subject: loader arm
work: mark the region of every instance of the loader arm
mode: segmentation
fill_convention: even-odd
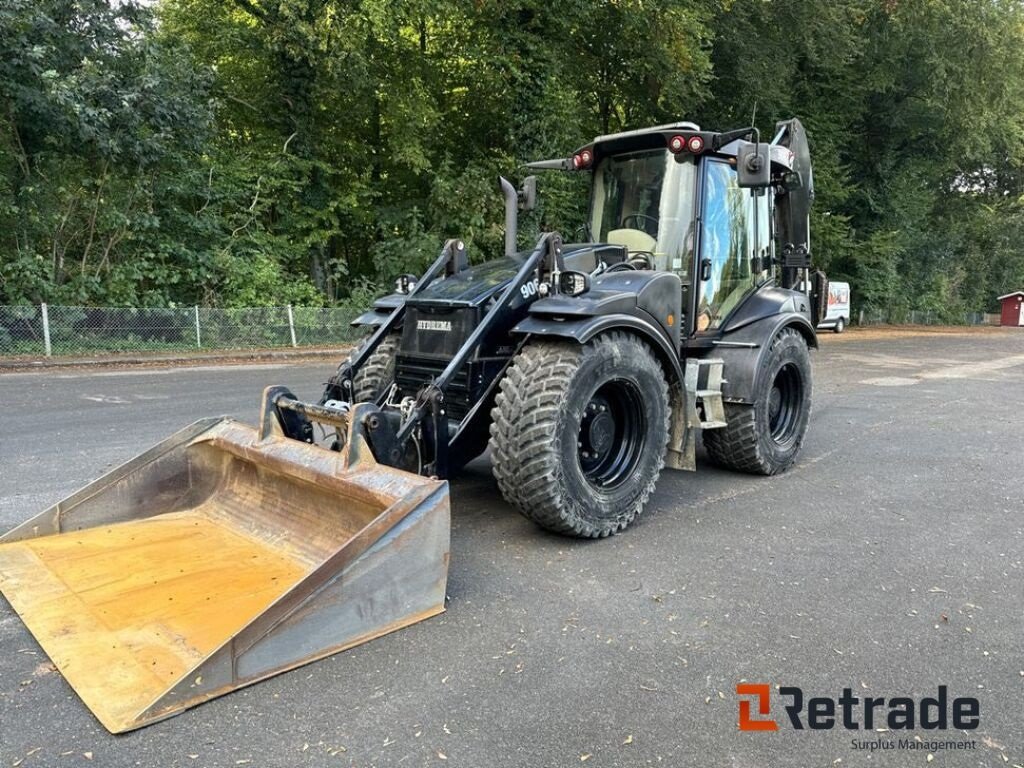
[[[421,389],[415,398],[408,398],[397,408],[383,408],[390,393],[382,393],[372,410],[361,410],[361,417],[350,411],[353,376],[384,337],[400,322],[406,305],[397,307],[356,356],[344,363],[330,382],[318,405],[303,403],[283,389],[268,390],[267,412],[274,415],[277,428],[284,437],[304,442],[312,440],[311,416],[323,422],[348,428],[354,418],[361,419],[358,428],[378,462],[432,476],[446,478],[453,466],[461,466],[465,458],[459,452],[463,437],[487,417],[486,409],[474,406],[450,433],[445,399],[454,378],[476,352],[490,333],[506,324],[510,305],[521,296],[523,287],[564,271],[561,235],[552,232],[541,235],[532,251],[519,265],[514,277],[506,284],[481,320],[440,373]],[[461,241],[449,240],[438,258],[409,295],[413,297],[444,270],[454,275],[463,253]],[[504,371],[503,367],[492,380],[487,397],[491,394]],[[416,445],[415,465],[411,464],[408,447],[412,443]],[[427,448],[427,462],[421,459],[424,444]]]
[[[332,401],[350,401],[353,393],[353,378],[377,348],[385,337],[400,325],[405,313],[405,301],[416,296],[432,283],[442,272],[449,275],[466,268],[468,261],[464,241],[452,238],[446,241],[438,257],[410,290],[403,301],[395,307],[384,321],[376,325],[367,343],[358,348],[349,358],[340,365],[336,373],[330,378],[320,401],[320,405]],[[289,435],[301,439],[305,438],[295,433]]]

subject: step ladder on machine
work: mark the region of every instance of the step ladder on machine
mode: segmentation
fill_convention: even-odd
[[[681,403],[673,401],[671,430],[666,465],[671,468],[691,471],[695,470],[695,442],[697,429],[714,429],[726,427],[726,421],[722,391],[723,377],[723,361],[719,359],[687,359],[685,369]]]
[[[684,384],[687,396],[690,424],[701,429],[713,429],[726,427],[726,422],[721,388],[723,381],[723,361],[719,359],[691,359],[686,361],[685,378]],[[702,388],[697,388],[700,386],[701,372],[706,369],[707,373]]]

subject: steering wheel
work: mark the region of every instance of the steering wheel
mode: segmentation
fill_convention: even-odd
[[[651,231],[642,225],[645,221],[653,223],[653,233],[657,232],[660,222],[658,218],[646,214],[638,213],[633,213],[622,218],[621,227],[625,228],[638,229],[651,235]],[[630,226],[627,222],[632,221],[633,219],[638,226]]]
[[[638,268],[632,262],[619,262],[605,269],[602,274],[607,274],[625,271],[634,271]]]
[[[624,271],[648,270],[653,268],[653,254],[642,251],[638,251],[632,253],[627,261],[617,263],[607,268],[604,273]]]

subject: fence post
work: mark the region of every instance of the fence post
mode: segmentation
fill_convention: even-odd
[[[293,348],[297,348],[296,334],[295,332],[293,310],[292,305],[288,304],[287,307],[287,313],[289,325],[291,344]]]
[[[46,303],[40,303],[43,334],[45,356],[48,357],[52,356],[52,352],[50,332],[48,313],[48,308]]]
[[[196,341],[196,346],[201,349],[201,338],[200,323],[199,308],[196,304],[194,307],[194,318]]]

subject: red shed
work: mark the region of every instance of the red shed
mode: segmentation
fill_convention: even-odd
[[[1024,291],[1017,291],[998,297],[1001,304],[1001,326],[1024,327]]]

